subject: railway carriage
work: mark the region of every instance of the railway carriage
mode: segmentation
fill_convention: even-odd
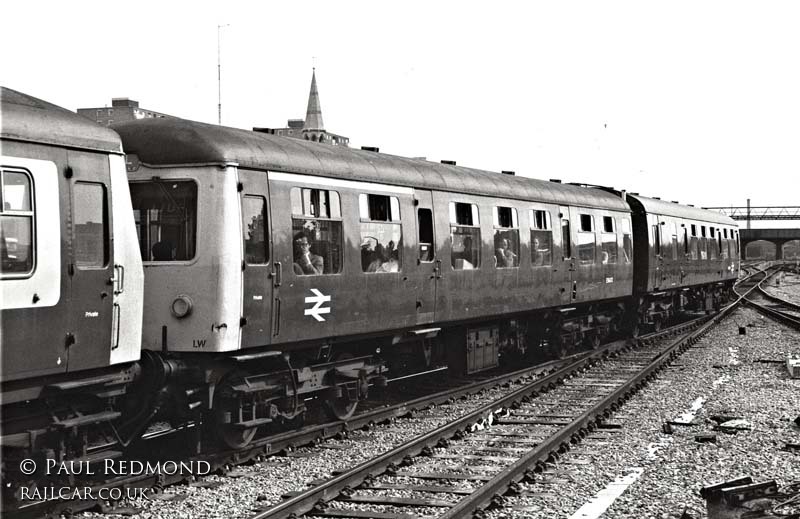
[[[0,301],[3,315],[0,319],[0,375],[2,427],[0,442],[5,462],[8,456],[42,456],[44,447],[60,459],[83,457],[97,438],[98,429],[112,436],[108,425],[120,416],[113,404],[138,376],[140,359],[143,272],[135,232],[121,144],[117,134],[67,110],[7,88],[0,89],[2,124],[0,131],[0,194]],[[4,475],[13,478],[15,466],[8,462]]]
[[[731,218],[714,212],[659,199],[643,197],[637,194],[627,196],[634,215],[634,234],[636,265],[634,275],[634,304],[637,309],[637,321],[658,328],[678,312],[686,308],[710,311],[718,310],[730,293],[737,278],[740,264],[739,255],[738,226]]]
[[[184,362],[204,390],[196,405],[215,410],[229,446],[247,442],[257,427],[277,420],[291,420],[305,412],[302,397],[323,394],[335,418],[349,415],[370,384],[382,383],[386,377],[446,363],[450,369],[470,373],[497,366],[499,356],[535,351],[543,345],[561,350],[580,342],[596,343],[621,327],[634,276],[630,208],[622,196],[604,191],[307,142],[177,119],[152,119],[114,125],[126,148],[132,199],[146,276],[143,347]]]

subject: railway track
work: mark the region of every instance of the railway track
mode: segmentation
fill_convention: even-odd
[[[764,285],[785,267],[779,264],[764,270],[758,271],[739,282],[734,289],[744,302],[762,313],[778,321],[788,325],[796,329],[800,329],[800,305],[769,293]]]
[[[315,486],[255,515],[251,519],[272,519],[288,517],[349,517],[398,518],[436,515],[447,518],[466,517],[500,499],[503,494],[514,489],[523,478],[536,478],[546,471],[548,464],[584,438],[619,426],[607,420],[633,393],[694,342],[732,309],[732,305],[711,320],[702,319],[694,323],[696,329],[665,345],[662,333],[641,338],[637,348],[624,343],[609,351],[596,352],[574,362],[560,371],[533,381],[523,387],[464,416]]]
[[[497,387],[509,385],[521,380],[529,380],[557,371],[588,354],[584,352],[561,359],[557,359],[516,370],[490,373],[478,380],[470,380],[442,377],[439,372],[431,373],[436,379],[418,385],[412,390],[406,385],[401,392],[404,398],[389,396],[373,401],[348,420],[308,426],[258,439],[244,449],[195,454],[187,450],[193,448],[195,435],[199,430],[198,424],[188,423],[176,428],[167,427],[149,432],[136,452],[149,453],[145,461],[174,460],[178,453],[183,453],[185,461],[191,463],[206,462],[212,473],[224,474],[242,464],[261,461],[272,455],[289,453],[301,446],[318,444],[328,439],[345,437],[351,431],[410,416],[423,409],[453,401]],[[74,481],[74,485],[92,489],[95,496],[100,489],[117,488],[145,488],[151,493],[157,493],[169,486],[188,482],[193,478],[182,474],[166,475],[162,473],[129,476],[100,481]],[[13,513],[14,517],[33,518],[63,514],[68,516],[91,509],[112,511],[104,502],[80,499],[27,501]],[[403,385],[408,379],[394,381]],[[611,345],[597,351],[615,348]]]

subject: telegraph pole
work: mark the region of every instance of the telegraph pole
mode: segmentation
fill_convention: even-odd
[[[218,124],[221,125],[222,123],[221,96],[221,67],[220,34],[222,27],[229,27],[229,23],[224,25],[217,25],[218,31]]]

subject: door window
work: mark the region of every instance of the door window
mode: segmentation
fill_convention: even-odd
[[[242,226],[245,260],[247,264],[267,264],[269,259],[267,233],[268,225],[266,211],[266,197],[250,195],[245,195],[242,200]]]
[[[75,241],[75,265],[80,268],[103,267],[108,263],[109,251],[109,241],[107,215],[106,190],[103,184],[77,182],[74,187],[73,225]]]

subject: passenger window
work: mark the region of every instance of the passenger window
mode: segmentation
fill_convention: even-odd
[[[516,208],[506,207],[495,207],[493,215],[494,217],[494,260],[496,268],[511,268],[519,266],[519,234],[517,212]]]
[[[594,220],[592,215],[580,214],[580,230],[578,234],[578,257],[580,264],[584,265],[593,264],[595,261],[595,243]]]
[[[434,234],[432,214],[431,209],[421,208],[418,211],[418,237],[419,255],[418,257],[420,262],[431,262],[434,258]]]
[[[672,223],[672,241],[671,239],[672,247],[672,259],[677,261],[678,257],[678,227],[677,223]]]
[[[689,256],[689,246],[688,229],[684,227],[683,230],[683,238],[684,252],[685,256]]]
[[[654,253],[657,255],[661,255],[662,251],[661,249],[660,226],[657,224],[651,226],[652,230],[651,238],[652,240]]]
[[[336,191],[310,188],[300,188],[296,187],[291,189],[290,196],[292,204],[292,211],[293,215],[314,217],[319,218],[341,218],[341,213],[339,195]]]
[[[622,250],[623,254],[623,259],[624,263],[628,264],[631,262],[632,254],[632,238],[630,222],[628,218],[623,218],[620,220],[620,224],[623,236],[623,246]]]
[[[552,265],[552,226],[549,212],[542,210],[530,210],[531,232],[531,257],[533,266],[547,266]]]
[[[343,238],[340,200],[338,192],[322,189],[292,188],[290,195],[292,202],[293,271],[297,275],[320,275],[337,274],[341,272],[343,261]]]
[[[242,225],[245,260],[247,264],[266,264],[268,261],[268,251],[267,230],[266,199],[261,196],[245,195],[242,201]]]
[[[0,182],[2,186],[0,194],[0,275],[4,278],[15,278],[28,276],[33,273],[35,249],[33,239],[33,230],[34,214],[32,200],[32,182],[27,173],[21,171],[3,170],[0,174]]]
[[[728,251],[728,245],[727,240],[723,240],[723,233],[718,231],[717,235],[718,241],[718,245],[721,259],[728,259],[729,256]]]
[[[385,273],[400,272],[401,266],[402,234],[400,221],[399,198],[391,196],[366,194],[359,194],[361,245],[361,259],[362,271],[368,273]]]
[[[610,216],[603,216],[603,231],[601,235],[601,264],[617,264],[617,252],[618,248],[617,243],[617,237],[614,218]]]
[[[77,182],[74,187],[73,225],[75,240],[75,263],[79,268],[88,267],[102,267],[107,264],[109,255],[108,214],[105,186],[101,184]]]
[[[196,247],[197,209],[197,186],[195,182],[186,180],[174,181],[161,180],[145,182],[134,182],[130,184],[130,190],[141,254],[143,261],[186,261],[194,258]]]
[[[454,270],[467,270],[480,268],[480,249],[481,241],[478,210],[477,205],[468,203],[450,202],[449,206],[451,238],[451,265]]]

